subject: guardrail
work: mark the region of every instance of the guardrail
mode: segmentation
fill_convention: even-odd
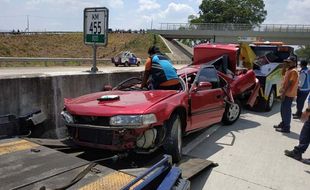
[[[160,23],[160,29],[158,30],[200,30],[231,31],[247,31],[268,32],[310,32],[310,25],[302,25],[298,24],[294,25],[288,24],[262,24],[258,26],[254,26],[247,24],[222,23],[198,23],[194,24],[186,23]]]
[[[65,34],[80,33],[84,33],[80,31],[41,31],[27,32],[19,31],[21,32],[16,31],[12,31],[10,32],[0,32],[0,35],[6,36],[7,35],[30,35],[45,34]]]
[[[1,61],[6,62],[88,62],[93,60],[93,58],[55,58],[37,57],[0,57],[0,63]],[[112,60],[108,58],[104,58],[102,59],[97,59],[97,62],[107,62]]]

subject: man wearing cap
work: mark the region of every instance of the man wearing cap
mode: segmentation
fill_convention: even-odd
[[[151,46],[148,51],[149,56],[150,56],[147,60],[145,64],[145,70],[141,86],[141,88],[147,87],[149,78],[150,76],[150,85],[152,89],[174,90],[178,90],[180,86],[177,73],[170,60],[164,55],[160,52],[159,48],[155,46]]]
[[[274,126],[277,132],[290,133],[290,129],[291,117],[292,110],[291,109],[292,103],[297,94],[298,82],[298,72],[296,68],[296,57],[292,56],[291,55],[288,59],[284,60],[284,64],[282,72],[284,75],[282,86],[280,90],[281,96],[281,116],[282,122],[281,120],[280,124]]]
[[[297,110],[295,114],[293,114],[293,118],[295,119],[299,119],[301,116],[303,109],[305,101],[309,93],[310,89],[310,79],[308,67],[307,68],[308,63],[306,60],[302,60],[300,63],[301,70],[299,72],[299,82],[298,86],[297,97],[296,101],[297,105],[296,106]]]

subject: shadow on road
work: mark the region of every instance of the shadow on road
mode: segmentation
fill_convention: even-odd
[[[202,189],[203,189],[205,183],[201,183],[201,181],[207,181],[212,172],[213,169],[211,168],[212,169],[202,171],[200,174],[194,177],[190,180],[191,182],[191,189],[195,190]]]
[[[254,128],[260,126],[260,124],[256,122],[251,121],[240,118],[234,125],[228,126],[222,126],[208,138],[207,138],[202,142],[201,143],[199,147],[204,147],[206,148],[202,151],[198,151],[200,155],[194,155],[196,154],[194,150],[192,150],[191,155],[192,156],[196,156],[205,159],[216,153],[224,148],[223,145],[226,146],[233,146],[236,139],[236,137],[234,133],[239,133],[240,131],[249,129]],[[194,140],[195,140],[195,137],[199,134],[192,134],[194,135],[190,135],[187,137],[187,141]],[[225,137],[224,140],[219,141],[219,139],[223,139],[221,138]]]
[[[268,111],[266,111],[260,108],[243,108],[243,112],[246,113],[248,113],[261,116],[265,117],[269,117],[274,115],[276,114],[280,114],[280,110],[281,104],[280,100],[276,100],[273,105],[272,110]]]

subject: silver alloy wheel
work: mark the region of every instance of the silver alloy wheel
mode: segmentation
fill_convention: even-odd
[[[233,121],[237,119],[240,111],[240,108],[238,104],[234,103],[229,106],[229,111],[227,113],[228,119],[231,121]]]
[[[274,100],[275,96],[274,91],[273,89],[270,93],[268,104],[268,105],[270,109],[273,105]]]
[[[177,144],[179,152],[181,152],[182,146],[182,135],[181,126],[181,122],[179,117],[179,115],[173,124],[174,125],[172,126],[177,128],[177,134],[178,132],[177,136],[178,146]]]

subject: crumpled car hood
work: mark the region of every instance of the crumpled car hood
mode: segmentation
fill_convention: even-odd
[[[111,116],[121,114],[143,114],[147,109],[156,104],[162,100],[175,94],[179,92],[172,90],[154,90],[152,91],[110,91],[94,93],[82,96],[77,98],[71,99],[65,99],[65,103],[66,110],[73,114],[77,115],[100,116]],[[102,97],[109,96],[109,95],[118,96],[118,99],[102,100],[96,100]]]

